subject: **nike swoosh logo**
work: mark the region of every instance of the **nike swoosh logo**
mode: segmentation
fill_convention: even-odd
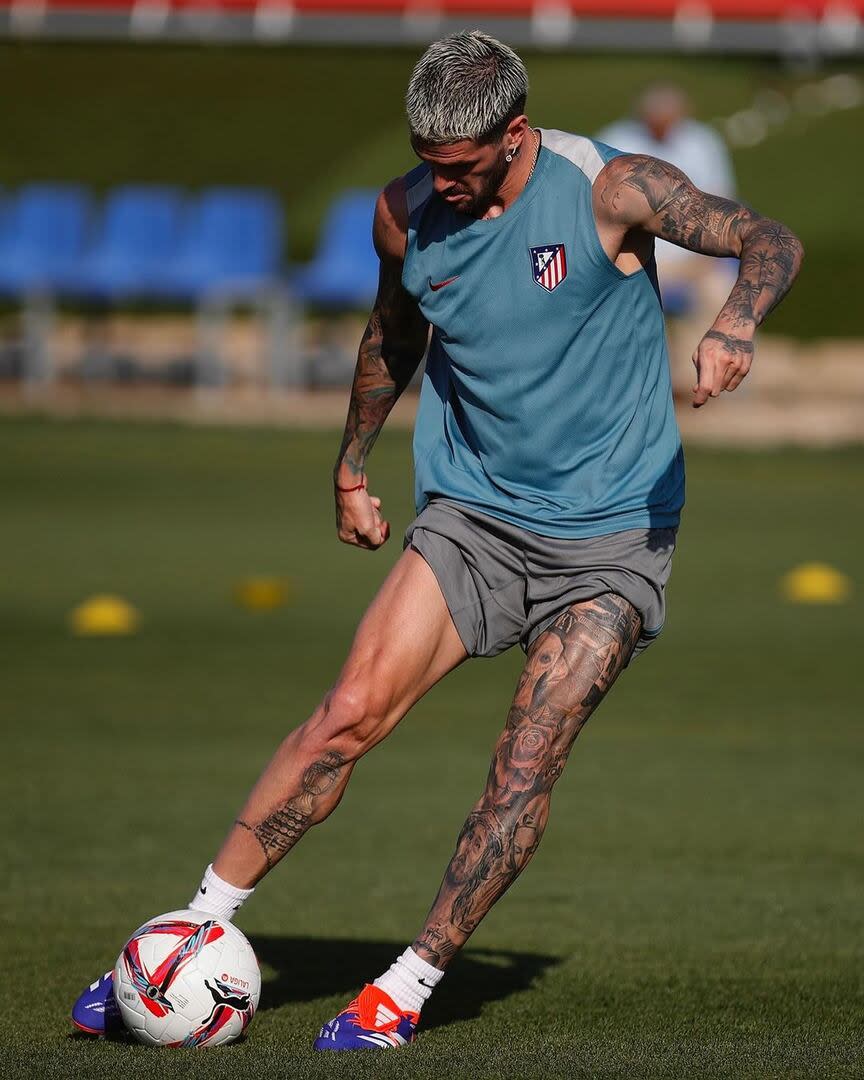
[[[458,279],[459,275],[456,275],[437,283],[433,283],[430,277],[429,284],[432,291],[437,291]]]
[[[199,888],[199,890],[203,896],[207,891],[207,886],[206,886],[202,884]]]
[[[434,989],[436,984],[430,984],[426,982],[422,977],[418,979],[419,984],[427,988]]]

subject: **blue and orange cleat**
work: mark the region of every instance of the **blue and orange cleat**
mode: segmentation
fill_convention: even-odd
[[[113,971],[109,971],[83,991],[73,1006],[71,1018],[74,1025],[80,1030],[91,1035],[102,1036],[116,1034],[124,1030],[124,1026],[119,1008],[116,1003],[113,990]]]
[[[401,1010],[387,994],[377,986],[367,984],[356,998],[333,1019],[324,1024],[313,1045],[314,1050],[333,1050],[390,1049],[406,1045],[414,1040],[420,1013]]]

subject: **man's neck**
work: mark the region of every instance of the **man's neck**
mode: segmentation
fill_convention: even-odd
[[[524,190],[534,170],[540,149],[540,134],[534,129],[529,127],[521,147],[520,152],[511,165],[498,192],[484,213],[480,217],[481,221],[500,217],[517,200]]]

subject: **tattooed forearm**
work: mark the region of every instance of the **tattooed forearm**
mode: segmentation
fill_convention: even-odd
[[[609,222],[628,229],[641,230],[696,252],[714,256],[734,256],[740,258],[739,277],[717,321],[724,328],[750,335],[791,288],[802,262],[803,248],[797,237],[783,225],[733,201],[697,190],[682,171],[666,162],[642,155],[627,155],[612,160],[598,179],[597,198]]]
[[[559,616],[531,647],[504,730],[494,752],[484,794],[467,819],[425,927],[412,946],[428,961],[442,967],[453,957],[498,898],[506,891],[536,851],[548,819],[552,788],[562,772],[574,740],[633,652],[642,624],[632,605],[620,597],[609,594],[573,607]]]
[[[269,870],[292,848],[312,824],[318,803],[334,786],[342,775],[346,762],[342,755],[334,751],[328,751],[321,760],[315,762],[304,771],[301,782],[301,790],[271,812],[260,822],[251,824],[243,820],[236,820],[236,825],[252,833],[262,849]]]
[[[344,465],[352,476],[363,475],[366,459],[391,409],[408,383],[422,358],[426,343],[428,327],[416,304],[400,284],[401,264],[382,263],[378,295],[359,349],[345,430],[336,465],[336,472]]]
[[[741,229],[741,247],[738,279],[717,321],[732,329],[742,328],[752,333],[788,292],[799,272],[803,256],[803,248],[799,240],[784,225],[748,211],[750,218]]]
[[[398,368],[392,373],[383,358],[383,334],[380,309],[376,306],[371,315],[360,345],[343,439],[337,460],[337,469],[344,463],[356,475],[362,474],[367,456],[402,388],[397,380]]]

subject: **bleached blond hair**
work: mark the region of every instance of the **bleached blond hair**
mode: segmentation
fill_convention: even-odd
[[[522,60],[510,47],[478,30],[454,33],[430,45],[413,69],[406,95],[406,107],[412,138],[416,142],[437,145],[468,139],[481,143],[494,141],[502,136],[510,120],[524,110],[528,89],[528,76]]]

